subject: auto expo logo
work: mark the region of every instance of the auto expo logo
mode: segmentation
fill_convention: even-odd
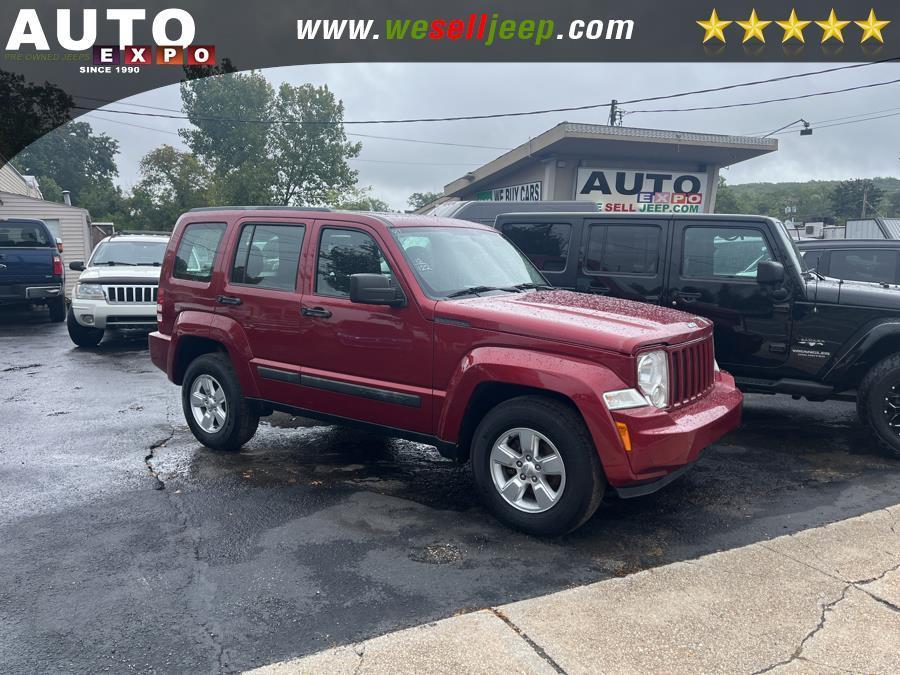
[[[96,45],[100,18],[97,9],[81,9],[80,21],[73,16],[73,9],[59,9],[55,11],[55,31],[46,30],[36,9],[20,9],[6,43],[7,60],[12,52],[14,60],[73,60],[69,59],[54,59],[49,35],[54,37],[59,47],[66,52],[85,52],[90,49],[93,66],[110,70],[109,66],[118,66],[117,72],[132,72],[140,66],[155,64],[164,65],[211,65],[215,63],[215,47],[211,45],[192,45],[196,32],[196,26],[192,15],[184,9],[170,8],[162,10],[149,19],[153,44],[135,44],[135,29],[148,21],[147,10],[138,8],[106,8],[103,20],[117,27],[118,43],[114,45]],[[80,34],[76,34],[75,22],[81,26]],[[92,72],[83,66],[82,72]],[[124,71],[122,67],[129,67],[130,71]]]

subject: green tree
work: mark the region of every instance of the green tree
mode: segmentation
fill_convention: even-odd
[[[888,211],[887,215],[891,217],[900,217],[900,189],[890,194],[889,198],[886,201],[886,207]]]
[[[407,201],[408,204],[414,211],[432,202],[439,197],[443,196],[443,192],[429,192],[416,192],[410,195]]]
[[[727,185],[724,176],[719,175],[717,188],[715,208],[715,213],[724,213],[733,214],[741,212],[737,197],[733,190]]]
[[[87,192],[113,191],[113,179],[118,173],[115,158],[118,151],[118,142],[105,134],[94,134],[91,125],[86,122],[71,122],[46,134],[19,153],[13,162],[23,173],[36,175],[40,184],[46,184],[46,179],[51,179],[63,190],[70,190],[74,204],[83,206],[83,198]]]
[[[269,143],[271,162],[275,175],[273,190],[275,203],[287,205],[321,204],[332,198],[349,194],[356,184],[357,172],[349,167],[347,160],[359,155],[361,144],[348,141],[343,128],[344,106],[326,86],[319,87],[309,84],[294,86],[285,83],[280,86],[273,107]]]
[[[337,199],[329,200],[329,203],[333,204],[335,208],[346,210],[384,212],[388,212],[392,211],[390,205],[385,201],[371,194],[373,188],[369,186],[364,188],[358,187],[352,189],[349,194]]]
[[[282,85],[275,91],[262,74],[250,71],[189,80],[181,84],[182,103],[188,117],[196,128],[179,132],[197,158],[211,170],[211,197],[218,203],[251,204],[322,204],[329,200],[339,200],[355,186],[357,173],[347,165],[347,160],[358,155],[361,144],[348,142],[343,127],[343,106],[326,87]]]
[[[171,230],[180,214],[192,208],[210,205],[210,189],[211,177],[209,172],[191,153],[180,151],[169,145],[164,145],[147,154],[140,162],[141,179],[133,190],[129,202],[131,227],[138,229]]]
[[[839,218],[846,219],[859,218],[863,211],[863,204],[864,198],[866,203],[865,211],[867,215],[874,215],[873,208],[877,209],[883,197],[883,191],[870,179],[854,179],[842,181],[833,188],[831,194],[831,203],[833,214]]]
[[[22,75],[0,70],[0,110],[5,111],[0,117],[0,163],[5,158],[12,158],[22,149],[70,119],[70,111],[74,104],[73,99],[57,86],[47,83],[41,85],[28,83]]]
[[[272,204],[276,171],[268,152],[270,121],[274,100],[274,90],[263,75],[257,72],[248,72],[186,80],[180,87],[184,111],[195,128],[178,131],[195,157],[211,171],[212,192],[218,204]]]

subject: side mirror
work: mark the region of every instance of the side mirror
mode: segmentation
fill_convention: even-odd
[[[401,289],[392,285],[389,277],[382,274],[361,273],[350,275],[350,301],[356,303],[377,305],[404,306],[406,301]]]
[[[776,286],[782,284],[785,278],[785,272],[782,264],[775,261],[763,261],[758,263],[757,272],[757,281],[759,284]]]
[[[70,270],[81,272],[85,270],[85,266],[83,261],[74,261],[69,264]]]

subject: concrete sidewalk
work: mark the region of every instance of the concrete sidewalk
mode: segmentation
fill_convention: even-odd
[[[462,615],[255,670],[254,674],[279,675],[298,673],[550,673],[643,672],[696,673],[701,672],[778,673],[900,672],[900,505],[819,528],[541,597]]]

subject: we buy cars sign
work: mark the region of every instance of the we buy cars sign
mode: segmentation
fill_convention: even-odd
[[[609,169],[580,167],[577,174],[575,199],[598,203],[602,212],[653,213],[701,213],[708,197],[707,174],[651,170]]]

